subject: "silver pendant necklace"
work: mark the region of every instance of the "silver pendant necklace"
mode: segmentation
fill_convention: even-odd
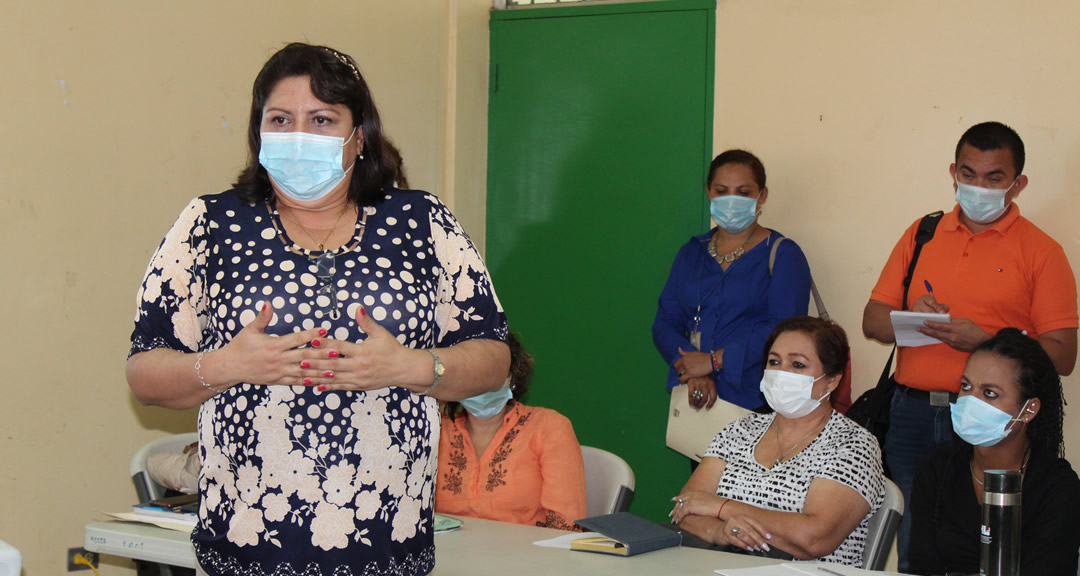
[[[741,245],[734,250],[725,254],[717,254],[716,246],[719,233],[714,234],[707,248],[709,254],[720,264],[728,264],[736,260],[745,254],[745,247],[751,238],[756,234],[757,224],[755,223],[753,229]]]

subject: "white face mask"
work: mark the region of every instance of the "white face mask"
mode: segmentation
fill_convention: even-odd
[[[778,413],[788,418],[800,418],[812,413],[829,394],[827,391],[821,398],[814,400],[812,396],[812,388],[814,383],[826,375],[822,375],[817,378],[807,375],[778,370],[765,370],[761,381],[760,388],[770,406]]]
[[[970,220],[978,224],[985,224],[995,221],[1005,213],[1007,207],[1004,201],[1006,193],[1015,185],[1015,180],[1007,189],[999,189],[983,188],[959,182],[955,178],[956,188],[956,199],[964,213]]]

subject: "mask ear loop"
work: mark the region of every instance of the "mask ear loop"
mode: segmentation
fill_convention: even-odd
[[[831,395],[831,391],[827,391],[824,395],[816,400],[820,405],[825,399]],[[826,377],[828,375],[823,373],[820,377],[814,378],[813,383],[815,383],[819,380]]]
[[[1028,407],[1031,400],[1029,397],[1025,402],[1021,409],[1015,418],[1010,418],[1010,420],[1006,430],[1005,431],[1006,437],[1010,434],[1015,426],[1015,422],[1023,422],[1025,425],[1029,423],[1029,421],[1025,421],[1021,418],[1025,411],[1030,412]]]

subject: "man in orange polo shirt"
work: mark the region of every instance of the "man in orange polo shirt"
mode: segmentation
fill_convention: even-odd
[[[895,379],[898,385],[891,406],[891,421],[885,444],[886,458],[892,477],[909,503],[914,475],[920,463],[936,449],[954,442],[949,402],[954,402],[970,351],[1004,327],[1015,327],[1038,339],[1063,376],[1072,372],[1077,354],[1077,294],[1074,276],[1062,247],[1023,216],[1014,201],[1029,183],[1022,173],[1025,159],[1023,142],[1013,129],[994,121],[970,127],[957,144],[955,162],[949,166],[958,205],[940,219],[933,237],[921,250],[909,289],[907,310],[950,314],[951,323],[928,322],[919,331],[940,340],[942,344],[898,349]],[[902,309],[903,282],[915,248],[916,220],[894,248],[864,310],[863,329],[865,336],[890,345],[895,340],[889,312]],[[906,571],[909,515],[904,516],[898,535],[899,570]]]

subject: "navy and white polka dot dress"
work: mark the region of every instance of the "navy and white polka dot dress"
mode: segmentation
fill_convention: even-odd
[[[432,503],[440,421],[435,400],[395,387],[369,392],[317,392],[304,386],[255,386],[242,383],[205,402],[198,413],[202,456],[200,521],[192,536],[200,563],[209,574],[334,576],[427,574],[434,566]],[[353,320],[359,305],[403,344],[412,348],[445,347],[471,339],[506,339],[506,320],[480,256],[449,210],[430,193],[389,189],[378,205],[361,210],[352,241],[335,252],[333,286],[342,312],[336,321],[329,315],[332,300],[315,264],[320,253],[304,252],[286,235],[272,203],[250,205],[231,192],[194,199],[183,211],[153,257],[139,292],[131,354],[163,347],[188,353],[224,347],[270,300],[276,312],[266,332],[281,335],[314,327],[324,327],[333,338],[355,342],[366,339]]]

